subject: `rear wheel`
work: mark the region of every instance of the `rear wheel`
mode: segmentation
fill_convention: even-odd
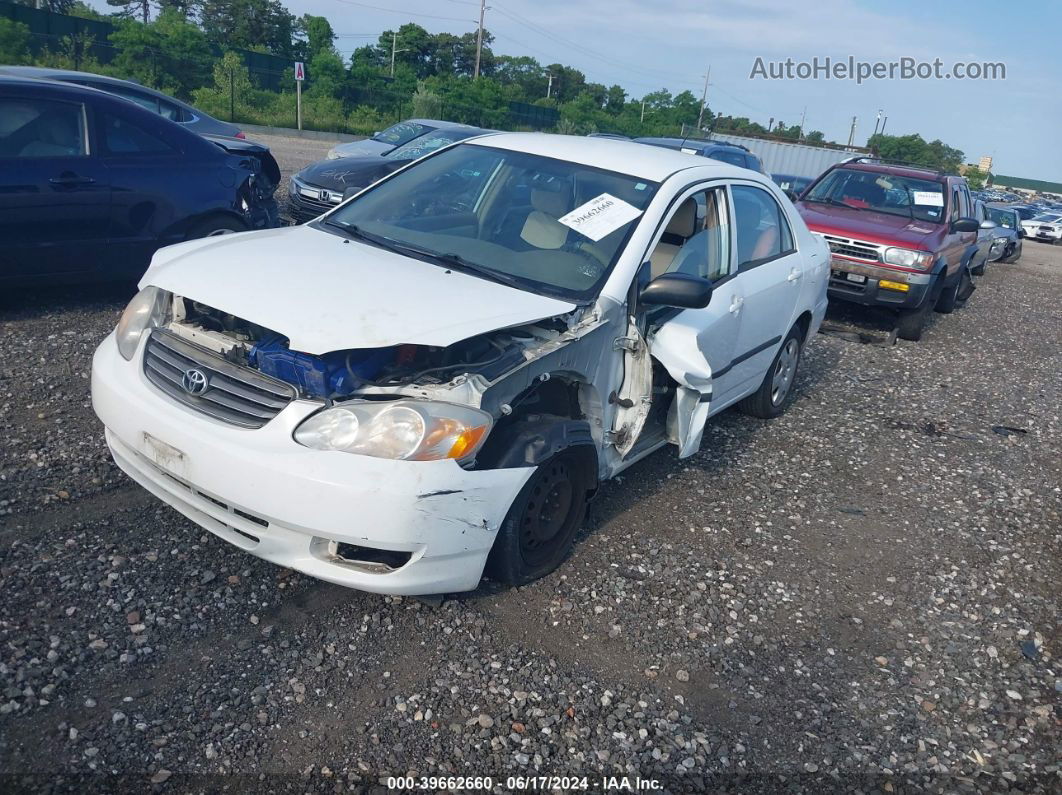
[[[778,416],[784,411],[792,392],[792,387],[795,381],[802,351],[802,334],[799,326],[792,329],[783,342],[757,391],[739,403],[739,408],[743,413],[764,419],[770,419]]]
[[[522,585],[547,575],[559,566],[570,554],[575,536],[584,519],[592,477],[584,460],[569,450],[559,453],[539,466],[514,502],[500,529],[487,561],[486,574],[492,579],[512,585]]]
[[[225,216],[211,216],[196,223],[191,226],[186,236],[186,240],[191,240],[214,236],[218,236],[238,232],[247,231],[247,227],[241,221]]]

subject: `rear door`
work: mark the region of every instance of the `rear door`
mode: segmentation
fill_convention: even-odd
[[[804,276],[803,259],[796,249],[791,226],[780,204],[766,188],[750,183],[736,183],[730,189],[736,233],[737,281],[744,297],[743,316],[735,346],[732,362],[734,388],[741,394],[759,385],[782,340],[794,323]]]
[[[42,97],[43,92],[35,90],[34,95],[12,92],[0,98],[0,241],[0,278],[27,281],[91,273],[107,258],[111,199],[107,168],[93,150],[88,132],[89,110],[80,102]]]
[[[232,173],[219,168],[211,175],[202,172],[203,166],[196,158],[185,157],[174,142],[159,128],[170,124],[160,118],[138,113],[131,105],[128,112],[117,100],[97,103],[96,128],[100,154],[107,166],[113,188],[111,236],[114,244],[114,255],[105,267],[114,275],[138,275],[145,268],[156,248],[178,240],[179,225],[189,216],[188,205],[198,189],[202,194],[202,212],[213,208],[206,202],[217,194],[217,182],[226,178],[234,180]]]

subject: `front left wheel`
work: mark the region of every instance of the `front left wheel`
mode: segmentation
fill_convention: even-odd
[[[570,555],[574,538],[584,519],[593,478],[585,461],[572,450],[561,452],[539,465],[514,502],[499,531],[487,561],[485,572],[491,579],[516,586],[528,583],[545,576],[557,568]]]
[[[799,326],[792,329],[783,342],[757,391],[744,399],[737,405],[744,414],[764,419],[771,419],[782,414],[792,393],[792,388],[795,381],[802,352],[803,335]]]

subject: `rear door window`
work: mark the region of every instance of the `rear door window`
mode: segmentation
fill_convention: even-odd
[[[793,238],[786,219],[777,201],[763,189],[744,185],[734,185],[732,190],[737,238],[738,269],[747,269],[793,252]]]
[[[41,99],[0,98],[0,157],[19,158],[43,158],[81,156],[88,153],[84,108],[82,104]]]
[[[169,154],[175,151],[167,142],[122,117],[104,112],[100,119],[103,147],[109,155],[150,155]]]

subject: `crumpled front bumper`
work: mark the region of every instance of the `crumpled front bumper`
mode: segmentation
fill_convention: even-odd
[[[207,530],[254,555],[324,580],[370,592],[414,595],[464,591],[476,588],[499,526],[534,468],[466,471],[452,461],[406,462],[304,448],[292,439],[294,428],[320,404],[296,399],[264,427],[253,431],[225,424],[180,405],[156,389],[142,374],[142,348],[129,363],[120,356],[112,333],[97,349],[92,366],[92,406],[105,425],[107,442],[117,464],[134,480]],[[409,560],[396,568],[351,562],[335,556],[332,542],[403,553]]]

